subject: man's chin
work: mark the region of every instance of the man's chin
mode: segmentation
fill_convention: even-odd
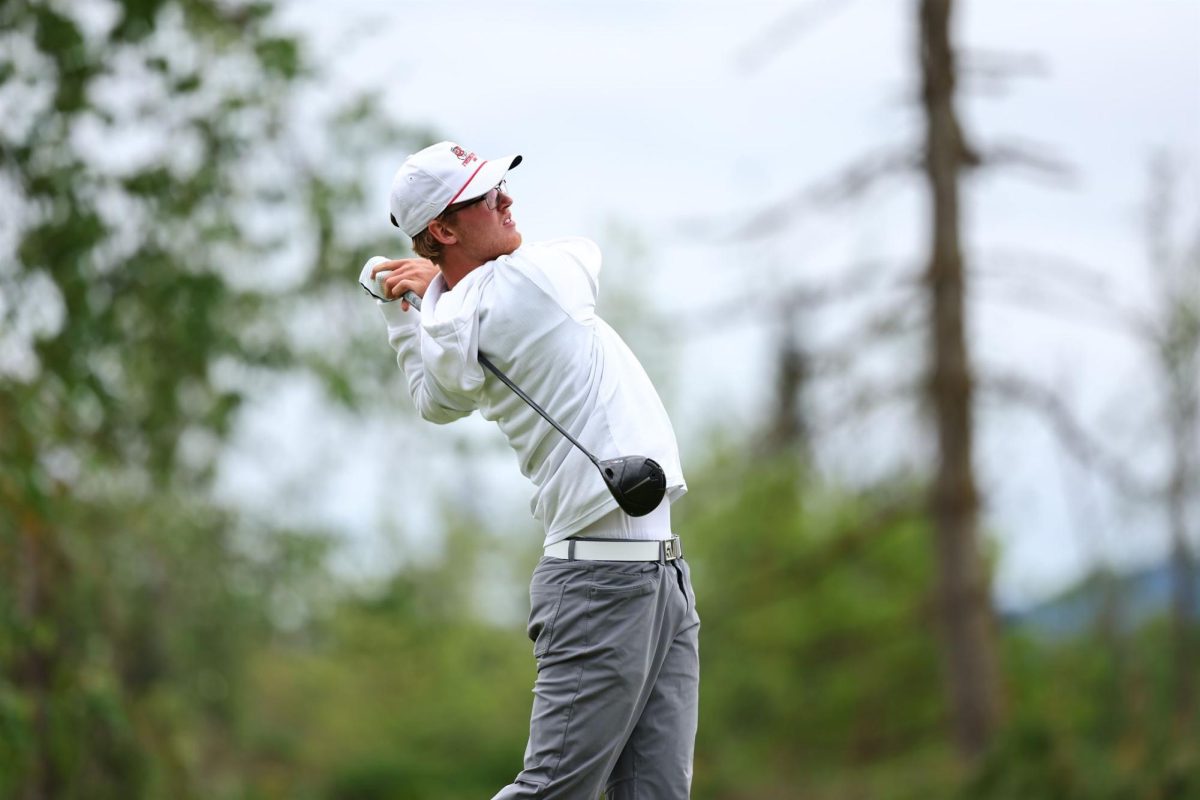
[[[514,231],[512,236],[506,241],[504,252],[500,255],[510,255],[521,246],[523,240],[520,233]]]

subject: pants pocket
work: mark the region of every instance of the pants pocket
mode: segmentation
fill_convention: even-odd
[[[565,585],[531,585],[530,590],[531,607],[527,625],[527,634],[533,645],[533,656],[539,659],[547,653],[553,641],[555,625],[562,602]]]

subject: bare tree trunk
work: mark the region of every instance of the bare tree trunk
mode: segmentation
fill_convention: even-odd
[[[780,330],[775,359],[777,367],[775,407],[762,446],[763,453],[770,457],[780,453],[787,453],[795,457],[801,466],[809,467],[812,457],[811,434],[805,402],[805,392],[810,376],[810,364],[808,355],[803,348],[796,321],[798,310],[794,302],[782,306],[780,313]]]
[[[59,628],[48,609],[52,598],[54,553],[51,532],[28,486],[35,483],[33,476],[36,445],[14,411],[21,399],[0,391],[0,604],[7,606],[7,615],[0,616],[0,628],[9,623],[16,647],[9,646],[8,653],[0,652],[0,680],[8,680],[27,704],[30,717],[21,758],[16,762],[17,774],[11,784],[15,800],[48,800],[59,795],[61,780],[54,760],[51,711],[54,687],[54,654]]]
[[[52,692],[51,679],[51,656],[45,643],[30,640],[29,647],[18,658],[14,677],[17,686],[32,705],[32,740],[27,743],[31,753],[28,772],[18,790],[22,800],[47,800],[56,796],[58,783],[52,750],[49,710]],[[21,532],[17,600],[17,613],[29,639],[35,639],[28,634],[43,624],[46,602],[44,572],[46,558],[41,526],[34,522]]]
[[[959,169],[969,159],[953,106],[955,67],[950,41],[951,0],[922,0],[920,8],[920,55],[923,74],[923,102],[927,120],[926,174],[932,199],[932,241],[928,280],[932,301],[932,373],[929,391],[938,431],[939,463],[932,499],[938,578],[938,604],[943,630],[943,659],[949,686],[956,745],[966,756],[976,756],[986,747],[1000,719],[1000,698],[994,623],[985,568],[978,542],[978,497],[972,465],[972,389],[965,333],[964,271],[959,232]]]

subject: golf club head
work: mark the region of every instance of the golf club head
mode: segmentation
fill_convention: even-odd
[[[620,507],[632,517],[643,516],[656,509],[663,499],[666,487],[665,472],[655,460],[641,456],[627,456],[598,462],[603,479]]]

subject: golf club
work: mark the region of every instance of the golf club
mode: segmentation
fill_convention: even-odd
[[[665,472],[657,462],[645,456],[625,456],[601,461],[590,452],[486,357],[482,351],[476,355],[480,364],[491,372],[590,460],[598,469],[608,489],[622,510],[633,517],[644,516],[657,508],[664,498],[666,487]],[[402,297],[417,310],[421,309],[421,300],[413,291],[406,291]]]

